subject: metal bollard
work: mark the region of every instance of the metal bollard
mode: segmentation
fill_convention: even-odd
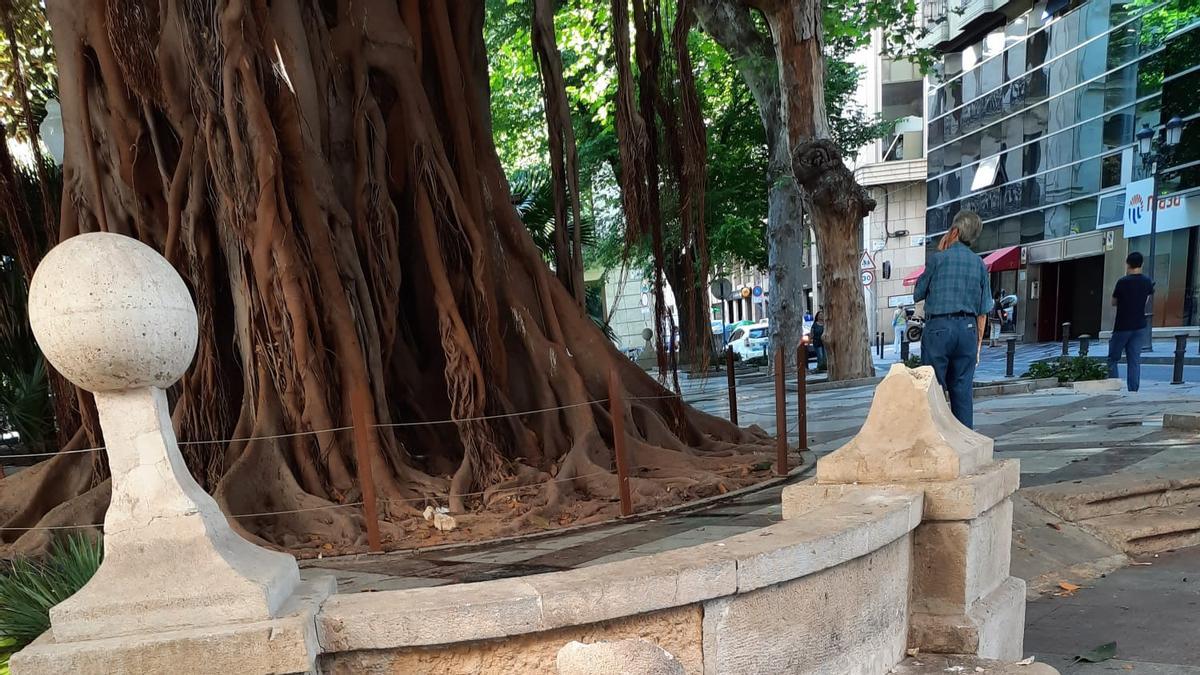
[[[1061,356],[1065,361],[1069,356],[1069,349],[1071,322],[1064,322],[1062,325],[1062,341]]]
[[[1006,377],[1010,378],[1014,377],[1014,364],[1015,358],[1016,338],[1010,338],[1007,339],[1006,360]]]
[[[910,356],[910,344],[907,335],[907,331],[902,335],[901,344],[901,350],[900,357],[902,361],[907,362]]]
[[[736,390],[736,383],[734,367],[734,355],[732,346],[726,346],[726,362],[730,420],[736,427],[738,424],[738,416]]]
[[[1079,355],[1086,358],[1089,354],[1090,344],[1090,336],[1086,335],[1081,335],[1079,339]]]
[[[798,410],[798,450],[803,451],[808,450],[807,426],[807,386],[806,382],[807,374],[808,346],[802,340],[797,349],[797,376]]]
[[[1172,384],[1184,384],[1184,361],[1186,349],[1187,334],[1177,334],[1175,337],[1176,343]]]

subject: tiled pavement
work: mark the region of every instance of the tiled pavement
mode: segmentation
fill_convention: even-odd
[[[1169,464],[1200,459],[1200,438],[1161,429],[1163,412],[1200,410],[1200,386],[1148,383],[1140,393],[1078,394],[1064,388],[978,400],[975,415],[980,431],[996,439],[996,457],[1022,460],[1022,485],[1030,486],[1093,476],[1134,468],[1157,469]],[[441,550],[307,561],[304,566],[336,570],[342,592],[418,587],[523,575],[602,563],[716,540],[767,525],[780,519],[779,486],[752,493],[692,512],[610,524],[547,538]],[[872,386],[814,393],[809,398],[809,434],[812,448],[818,456],[836,449],[857,431],[865,417],[873,392]],[[774,432],[773,387],[764,377],[738,385],[739,422]],[[723,379],[686,382],[685,397],[696,406],[715,415],[726,416],[729,408]],[[796,430],[794,414],[789,416],[793,444]],[[790,411],[795,411],[795,398],[789,400]]]

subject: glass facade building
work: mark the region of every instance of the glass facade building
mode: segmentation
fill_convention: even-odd
[[[1184,137],[1168,163],[1158,167],[1160,194],[1186,194],[1200,189],[1200,33],[1195,0],[1146,1],[1094,0],[1086,2],[1023,2],[1001,4],[952,48],[944,51],[927,88],[928,144],[927,218],[928,246],[934,247],[960,209],[975,210],[985,220],[984,233],[974,247],[980,253],[1022,246],[1022,267],[992,281],[1017,293],[1026,308],[1024,325],[1017,328],[1027,340],[1057,340],[1062,322],[1073,321],[1072,334],[1095,334],[1112,324],[1107,300],[1127,250],[1149,251],[1147,242],[1122,238],[1127,185],[1150,175],[1137,152],[1135,134],[1145,123],[1156,129],[1176,114],[1185,120]],[[1156,275],[1159,279],[1157,325],[1197,325],[1198,244],[1195,223],[1191,227],[1159,235]]]

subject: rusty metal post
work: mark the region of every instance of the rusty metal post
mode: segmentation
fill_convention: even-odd
[[[621,388],[616,369],[611,369],[609,380],[609,400],[613,437],[613,446],[618,479],[621,516],[630,516],[633,512],[628,478],[629,471],[625,440],[625,429],[624,408]]]
[[[729,407],[729,419],[735,426],[738,425],[738,414],[736,392],[736,383],[734,365],[734,355],[732,346],[726,346],[726,358],[727,380]]]
[[[352,411],[353,421],[354,445],[357,474],[362,495],[364,519],[367,532],[369,550],[373,552],[382,552],[376,491],[368,450],[372,446],[370,434],[377,433],[360,416]]]
[[[776,409],[776,449],[777,459],[775,471],[776,475],[783,476],[788,474],[787,451],[787,442],[788,434],[786,416],[785,376],[786,364],[785,353],[782,348],[778,348],[775,355],[775,387]]]
[[[803,451],[808,450],[807,427],[807,412],[806,408],[807,402],[806,382],[807,374],[807,346],[802,340],[797,349],[797,377],[798,399],[798,450]]]

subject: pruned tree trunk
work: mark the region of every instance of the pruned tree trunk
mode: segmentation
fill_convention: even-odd
[[[460,520],[474,537],[518,529],[534,518],[594,519],[615,513],[611,422],[605,404],[609,373],[618,372],[626,389],[626,426],[637,503],[662,505],[751,482],[759,476],[726,467],[759,461],[765,437],[688,408],[616,350],[546,266],[513,208],[491,137],[482,2],[194,0],[168,2],[49,0],[48,9],[57,55],[66,143],[60,239],[96,229],[134,236],[162,252],[184,277],[196,300],[201,335],[194,363],[172,393],[174,419],[190,470],[230,514],[289,511],[234,521],[251,537],[298,551],[359,548],[365,540],[358,508],[326,508],[362,499],[356,467],[369,461],[377,484],[387,547],[410,546],[428,529],[418,513],[427,501],[473,512]],[[37,548],[47,542],[47,531],[14,529],[98,522],[108,500],[106,477],[85,453],[60,455],[5,479],[0,490],[0,552]],[[102,439],[91,426],[74,433],[69,448],[95,447]],[[365,444],[336,428],[368,428]]]
[[[861,286],[858,263],[863,218],[876,206],[845,165],[835,144],[830,141],[824,96],[823,14],[821,4],[815,0],[800,0],[795,2],[769,2],[764,11],[773,36],[782,97],[781,105],[794,177],[808,197],[821,265],[822,293],[831,333],[827,343],[829,378],[835,380],[869,377],[874,374],[867,328],[865,301]]]

